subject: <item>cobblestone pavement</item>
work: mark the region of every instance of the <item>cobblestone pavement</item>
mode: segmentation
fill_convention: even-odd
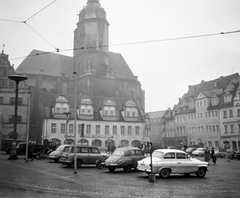
[[[162,179],[156,176],[156,183],[149,183],[147,174],[142,172],[134,171],[130,173],[126,173],[120,169],[112,173],[105,169],[100,170],[93,166],[84,166],[78,169],[75,175],[73,168],[69,168],[59,163],[55,163],[47,159],[43,160],[35,160],[27,162],[20,155],[18,160],[8,160],[8,155],[0,151],[0,197],[68,197],[105,198],[132,198],[136,197],[147,198],[176,198],[180,197],[189,198],[199,198],[204,196],[206,198],[225,198],[240,197],[240,161],[236,160],[229,162],[225,159],[218,159],[217,165],[211,164],[205,178],[198,178],[194,175],[187,177],[179,175],[175,175],[167,179]]]

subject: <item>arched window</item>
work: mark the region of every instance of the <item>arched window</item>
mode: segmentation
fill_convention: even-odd
[[[47,93],[47,89],[43,88],[42,91],[42,93]]]
[[[141,148],[141,145],[139,140],[135,140],[133,141],[132,142],[132,147],[136,147]]]
[[[54,94],[55,92],[55,90],[51,89],[49,93]]]
[[[84,139],[80,139],[79,141],[78,139],[78,143],[81,145],[89,146],[88,145],[88,140]]]
[[[101,148],[102,146],[102,141],[98,139],[94,139],[92,142],[92,146],[97,146],[95,147]]]
[[[121,147],[128,147],[129,145],[129,141],[127,140],[121,140]]]

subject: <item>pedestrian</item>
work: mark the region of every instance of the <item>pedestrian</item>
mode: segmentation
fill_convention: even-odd
[[[208,162],[209,164],[210,158],[210,152],[207,146],[205,152],[204,157],[204,161]]]
[[[212,147],[211,153],[211,157],[214,164],[216,164],[217,156],[216,158],[214,147]]]

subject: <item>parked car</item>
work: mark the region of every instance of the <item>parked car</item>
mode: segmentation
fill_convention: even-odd
[[[61,155],[63,152],[66,146],[71,146],[69,145],[60,145],[56,150],[51,152],[48,156],[48,158],[55,161],[55,162],[59,162]]]
[[[186,153],[189,153],[187,154],[192,155],[192,152],[196,150],[198,148],[193,147],[189,147],[186,149]]]
[[[152,153],[152,173],[156,174],[159,174],[160,177],[165,178],[169,177],[171,173],[172,174],[183,174],[187,176],[188,176],[193,173],[194,173],[199,177],[203,177],[205,176],[208,169],[208,163],[199,160],[191,157],[185,152],[180,150],[170,149],[160,149],[156,150]],[[138,161],[137,169],[140,171],[146,172],[147,174],[151,174],[151,158],[149,157],[148,157]]]
[[[204,148],[198,148],[192,152],[192,155],[195,156],[200,156],[200,157],[204,156],[205,152],[206,149]]]
[[[76,148],[77,163],[77,167],[81,167],[82,164],[95,164],[96,160],[104,155],[102,154],[101,154],[98,148],[93,146],[89,146],[77,145]],[[67,167],[72,167],[74,164],[75,146],[73,145],[69,145],[65,147],[62,154],[61,153],[60,162],[63,164],[69,166]]]
[[[215,151],[215,155],[219,158],[223,158],[227,157],[228,154],[227,153],[226,149],[220,149]]]
[[[137,161],[142,159],[145,158],[144,154],[142,150],[136,147],[123,147],[115,149],[115,150],[110,157],[106,159],[105,163],[105,167],[106,167],[112,172],[117,168],[124,168],[122,169],[126,172],[130,172],[134,167],[136,170],[137,165]]]

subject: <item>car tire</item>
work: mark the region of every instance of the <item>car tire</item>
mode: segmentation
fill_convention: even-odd
[[[108,168],[110,172],[115,172],[113,171],[117,168],[115,167],[112,166],[108,167]]]
[[[189,177],[190,175],[190,173],[184,173],[185,178],[186,177]]]
[[[67,164],[67,167],[70,168],[74,165],[72,164]]]
[[[207,169],[203,168],[200,167],[196,173],[197,177],[203,178],[206,174],[206,170]]]
[[[131,165],[127,165],[127,166],[123,168],[125,172],[131,172],[132,166]]]
[[[81,167],[83,163],[82,160],[77,160],[77,168]]]
[[[57,158],[55,159],[54,160],[55,163],[59,162],[59,158]]]
[[[167,169],[165,168],[161,170],[159,174],[160,176],[160,177],[164,178],[168,178],[170,175],[170,169]]]

